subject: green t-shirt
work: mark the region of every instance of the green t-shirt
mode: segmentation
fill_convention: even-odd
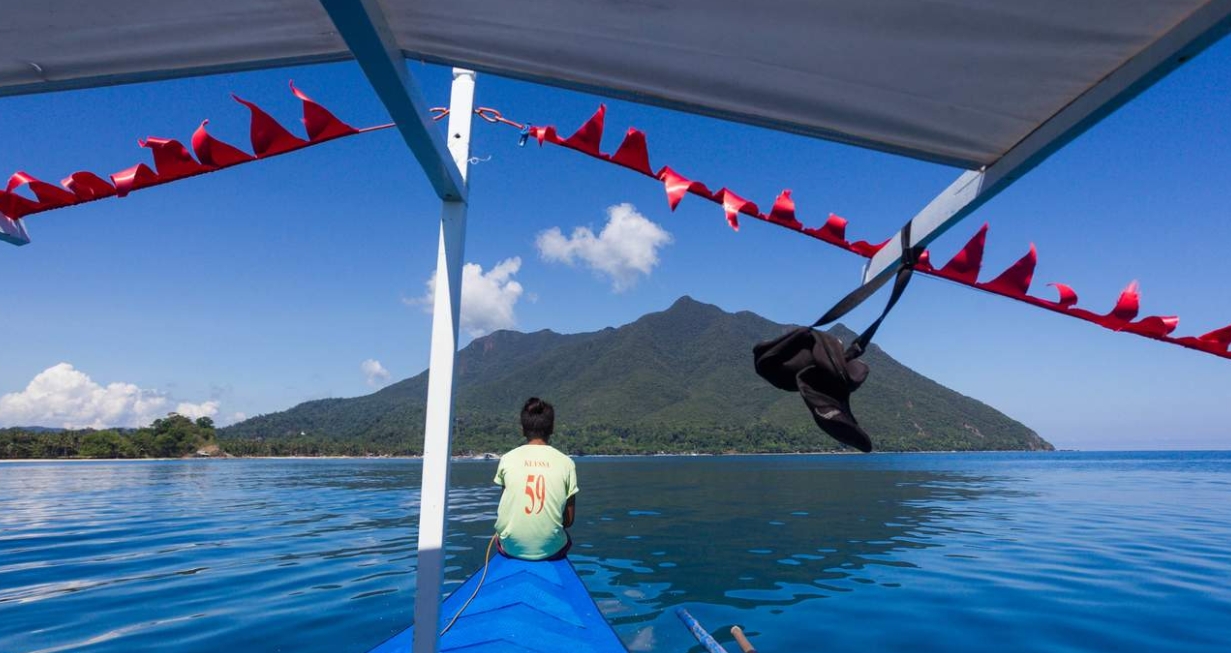
[[[510,451],[501,457],[494,482],[504,488],[499,506],[495,528],[505,552],[514,557],[530,560],[544,559],[559,551],[568,542],[563,523],[563,514],[567,500],[578,492],[575,464],[568,456],[548,445],[533,445],[527,444]]]

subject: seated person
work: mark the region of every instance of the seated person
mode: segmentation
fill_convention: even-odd
[[[566,529],[573,524],[575,516],[575,496],[578,491],[575,464],[570,458],[550,445],[549,441],[554,429],[554,410],[551,404],[534,397],[526,401],[521,413],[521,423],[526,443],[501,456],[494,482],[504,488],[499,505],[495,527],[500,552],[509,557],[527,560],[557,560],[565,557],[572,543]]]

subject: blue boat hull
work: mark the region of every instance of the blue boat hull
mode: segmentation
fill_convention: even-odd
[[[626,649],[603,617],[568,560],[529,562],[496,555],[490,561],[486,578],[480,591],[449,631],[441,639],[440,652],[540,653],[627,653]],[[480,569],[442,603],[440,630],[446,625],[474,592],[483,573]],[[413,626],[372,649],[371,653],[410,653],[413,635]]]

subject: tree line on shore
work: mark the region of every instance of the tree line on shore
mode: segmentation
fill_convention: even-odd
[[[243,457],[326,456],[417,456],[422,454],[422,431],[379,430],[358,438],[306,433],[273,437],[220,437],[208,416],[194,421],[175,413],[140,429],[25,430],[18,428],[0,429],[0,458],[19,459],[83,458],[87,459],[172,458],[190,456],[202,451],[212,455]],[[752,427],[711,424],[680,426],[659,426],[651,424],[561,426],[551,443],[569,455],[616,455],[710,453],[783,453],[836,451],[842,448],[818,430],[786,428],[763,422]],[[502,453],[522,443],[518,429],[508,421],[460,416],[455,424],[452,450],[455,455]],[[880,451],[976,450],[970,439],[946,434],[927,438],[890,436],[876,439]],[[982,449],[1015,449],[1011,442],[984,442]]]
[[[308,434],[273,437],[217,437],[212,423],[206,417],[194,422],[176,414],[142,429],[25,430],[18,428],[0,429],[0,459],[125,459],[186,457],[205,449],[211,455],[242,457],[339,456],[422,456],[422,433],[391,433],[371,437],[345,438]],[[553,439],[553,444],[570,455],[626,455],[664,453],[712,453],[821,451],[835,448],[819,438],[794,438],[778,432],[756,436],[734,429],[711,428],[706,430],[587,426],[562,430]],[[458,424],[454,433],[453,454],[462,455],[503,452],[522,444],[521,435],[511,428],[488,425]]]
[[[216,446],[216,426],[208,416],[193,420],[173,412],[146,427],[134,429],[110,429],[32,430],[17,428],[0,429],[0,457],[10,459],[50,459],[73,458],[113,459],[142,458],[179,458],[203,450],[214,450]]]

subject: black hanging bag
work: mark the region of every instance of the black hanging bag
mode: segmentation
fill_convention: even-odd
[[[797,328],[775,339],[759,343],[753,349],[755,370],[758,374],[779,389],[799,392],[817,425],[836,440],[864,452],[872,451],[871,438],[859,425],[851,410],[850,396],[868,378],[868,365],[857,359],[863,354],[876,331],[905,289],[912,274],[920,250],[910,247],[909,223],[902,233],[903,257],[896,271],[892,293],[882,314],[846,348],[837,337],[815,329],[840,318],[882,287],[889,277],[885,276],[878,282],[863,285],[850,293],[809,327]]]

